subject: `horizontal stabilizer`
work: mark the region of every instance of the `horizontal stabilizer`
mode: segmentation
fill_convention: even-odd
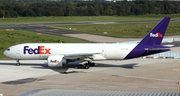
[[[146,51],[155,51],[158,50],[156,51],[161,50],[170,50],[170,48],[145,48]]]
[[[162,45],[167,47],[171,47],[175,46],[170,44],[168,45]]]

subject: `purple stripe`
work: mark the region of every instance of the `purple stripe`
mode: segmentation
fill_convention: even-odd
[[[146,48],[168,48],[170,47],[162,46],[155,46],[140,44],[138,44],[124,59],[128,59],[140,57],[154,54],[164,52],[169,51],[169,49],[165,50],[160,50],[148,51],[144,49]]]

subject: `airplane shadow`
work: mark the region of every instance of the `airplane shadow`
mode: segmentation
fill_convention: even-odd
[[[0,65],[14,66],[18,67],[25,66],[31,66],[31,68],[36,68],[42,70],[40,69],[44,70],[42,69],[48,69],[52,70],[61,74],[68,74],[77,73],[81,73],[84,71],[80,70],[72,71],[66,71],[70,68],[75,68],[80,64],[74,65],[72,65],[59,68],[52,68],[47,65],[47,63],[37,64],[33,63],[35,64],[29,63],[21,63],[21,65],[20,66],[16,66],[16,63],[0,63]],[[99,67],[103,68],[112,67],[124,68],[129,69],[134,69],[134,67],[138,67],[137,65],[138,63],[127,64],[119,65],[109,64],[95,63],[97,64],[93,67]],[[37,81],[41,81],[46,79],[31,78],[24,78],[22,79],[15,80],[2,82],[0,83],[4,84],[8,84],[13,85],[11,84],[15,85],[28,83],[33,82],[36,80]],[[86,70],[88,69],[83,69]]]
[[[74,68],[78,66],[74,66],[70,65],[72,66],[59,67],[55,68],[51,67],[48,66],[47,63],[42,62],[42,64],[40,64],[32,63],[34,64],[30,63],[21,63],[21,65],[19,66],[16,65],[16,63],[0,63],[0,65],[7,65],[20,67],[23,66],[33,66],[30,68],[44,69],[50,69],[54,71],[58,72],[62,74],[75,73],[77,73],[77,71],[71,71],[67,72],[67,70],[70,68]]]
[[[126,64],[121,65],[107,64],[96,63],[96,66],[94,67],[116,67],[128,69],[134,69],[134,67],[139,67],[135,65],[138,65],[138,63]]]
[[[48,66],[47,63],[42,64],[38,64],[26,63],[21,63],[21,65],[16,67],[25,66],[33,66],[30,68],[45,69],[50,69],[57,72],[62,74],[77,73],[82,72],[82,70],[80,71],[68,71],[68,72],[66,71],[70,68],[74,68],[79,69],[76,67],[80,64],[74,65],[66,65],[65,67],[61,67],[53,68]],[[121,65],[123,64],[119,65],[109,64],[96,63],[96,65],[92,67],[99,67],[103,68],[110,67],[116,67],[128,69],[134,69],[134,67],[139,67],[137,65],[139,64],[137,63],[125,64]],[[17,66],[15,64],[17,63],[0,63],[0,65],[6,65]],[[89,69],[85,69],[83,70],[87,70]]]

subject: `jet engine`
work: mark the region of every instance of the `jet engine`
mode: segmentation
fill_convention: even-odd
[[[47,63],[49,67],[62,67],[65,65],[63,64],[67,64],[67,61],[64,57],[64,55],[50,55],[47,60]]]

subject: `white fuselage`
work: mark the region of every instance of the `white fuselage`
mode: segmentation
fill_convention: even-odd
[[[5,55],[15,59],[21,59],[28,60],[26,59],[35,60],[47,59],[49,55],[62,55],[73,54],[90,53],[102,53],[101,56],[103,56],[108,60],[119,60],[123,59],[135,48],[137,44],[127,44],[109,43],[24,43],[26,44],[21,44],[13,46],[9,48],[4,53]],[[10,53],[12,54],[9,54]]]

